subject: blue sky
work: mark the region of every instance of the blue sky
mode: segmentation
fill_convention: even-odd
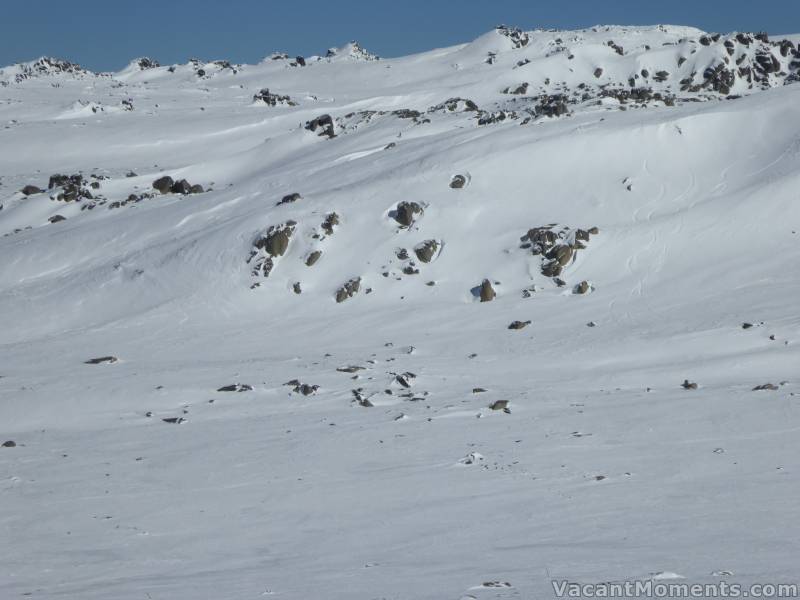
[[[375,0],[371,2],[340,0],[224,0],[1,0],[0,5],[0,66],[48,55],[69,59],[96,70],[119,70],[133,58],[146,55],[168,64],[193,58],[226,59],[236,62],[255,62],[276,50],[305,55],[316,54],[354,39],[373,52],[385,56],[396,56],[469,41],[500,23],[531,29],[538,27],[579,28],[599,24],[689,24],[709,31],[762,30],[775,34],[800,32],[800,1],[755,2],[751,0],[571,0],[567,1],[507,0]]]

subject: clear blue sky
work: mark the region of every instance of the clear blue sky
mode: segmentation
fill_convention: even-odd
[[[302,0],[0,0],[0,66],[48,55],[69,59],[96,70],[117,70],[134,58],[146,55],[168,64],[193,58],[226,59],[236,62],[255,62],[276,50],[305,55],[316,54],[354,39],[381,56],[396,56],[469,41],[501,22],[530,30],[537,27],[578,28],[599,24],[687,24],[711,31],[765,31],[775,34],[800,32],[800,0],[753,1],[749,0],[429,0]]]

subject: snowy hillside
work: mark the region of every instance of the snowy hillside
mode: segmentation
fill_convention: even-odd
[[[0,442],[1,598],[162,599],[230,598],[345,599],[532,598],[552,594],[551,579],[588,582],[682,578],[690,582],[797,582],[800,474],[800,311],[800,36],[717,35],[682,26],[526,32],[502,26],[470,43],[397,59],[381,59],[354,42],[309,58],[276,52],[254,66],[199,60],[176,66],[139,58],[119,73],[95,74],[67,61],[46,58],[0,69]]]

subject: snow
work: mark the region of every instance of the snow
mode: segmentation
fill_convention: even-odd
[[[796,581],[799,525],[798,297],[800,144],[800,86],[791,84],[792,60],[771,47],[782,69],[751,86],[739,76],[728,93],[680,90],[679,80],[722,61],[726,37],[703,47],[698,29],[601,27],[576,32],[532,31],[521,48],[498,29],[467,44],[396,59],[362,60],[368,53],[352,42],[329,58],[267,60],[255,66],[204,62],[140,69],[136,60],[118,75],[49,71],[17,80],[25,66],[0,70],[0,328],[0,438],[18,445],[0,450],[1,597],[64,598],[526,598],[552,594],[551,578],[583,583],[651,579],[714,582],[727,572],[737,584]],[[562,273],[563,287],[541,273],[542,259],[520,244],[529,229],[599,228]],[[597,85],[624,84],[643,69],[669,71],[668,81],[645,84],[677,102],[608,102]],[[267,278],[254,276],[248,258],[259,235],[294,220],[294,234]],[[95,200],[59,201],[47,178],[80,172]],[[508,119],[479,127],[474,110],[428,110],[452,98],[472,99],[484,113],[506,111]],[[152,181],[164,175],[204,186],[202,195],[152,194]],[[540,94],[573,93],[567,115],[551,118],[535,114]],[[392,218],[403,200],[425,209],[407,229]],[[325,113],[334,117],[336,137],[329,139],[303,127]],[[253,95],[265,87],[299,105],[253,105]],[[413,250],[428,239],[441,244],[430,263],[418,261]],[[482,304],[472,290],[488,278],[498,298]],[[755,42],[735,48],[748,66],[765,47]],[[337,289],[360,277],[359,293],[337,304]],[[532,86],[522,98],[501,91],[524,81]],[[332,211],[340,218],[331,235],[321,225]],[[25,197],[18,191],[30,183],[47,191]],[[306,396],[287,381],[320,386]],[[84,364],[104,355],[119,358],[112,364]],[[251,391],[218,392],[231,384],[249,385]],[[488,408],[497,400],[509,400],[508,412]],[[467,181],[462,190],[449,187],[459,173]],[[516,320],[533,322],[522,330],[507,329]],[[311,268],[304,263],[318,249],[323,254]],[[297,192],[301,199],[278,205],[284,196]],[[585,280],[592,293],[572,293]],[[132,194],[144,198],[113,209]],[[752,391],[769,382],[776,391]]]

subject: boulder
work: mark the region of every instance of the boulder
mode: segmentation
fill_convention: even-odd
[[[414,248],[414,252],[419,260],[424,263],[430,263],[436,256],[440,246],[439,242],[435,240],[426,240]]]
[[[26,185],[21,191],[22,195],[28,196],[42,193],[45,191],[33,185]]]
[[[568,265],[573,256],[574,251],[571,246],[564,244],[560,244],[553,247],[546,255],[547,258],[557,261],[561,267]]]
[[[465,187],[467,180],[465,176],[459,174],[452,177],[450,184],[450,188],[455,189],[461,189]]]
[[[163,176],[153,182],[152,187],[158,191],[162,194],[166,194],[170,193],[175,182],[170,176]]]
[[[574,293],[580,295],[588,293],[591,289],[590,284],[586,281],[581,281],[574,289]]]
[[[258,249],[263,250],[272,257],[283,256],[288,248],[289,243],[294,231],[296,223],[292,220],[282,225],[270,227],[268,231],[255,242],[254,246]]]
[[[491,283],[488,279],[484,279],[480,287],[480,302],[490,302],[496,298],[496,293]]]
[[[317,263],[322,254],[322,251],[317,250],[310,253],[307,258],[305,262],[306,266],[310,267]]]
[[[416,219],[417,215],[422,215],[424,212],[422,206],[415,202],[408,202],[404,201],[399,203],[396,210],[394,218],[402,227],[410,227]]]
[[[174,183],[171,187],[172,193],[186,195],[190,193],[192,186],[186,179],[182,179]]]
[[[333,235],[334,231],[334,227],[339,225],[340,223],[339,217],[337,213],[333,212],[327,215],[321,226],[324,232],[328,235]]]
[[[284,196],[276,205],[279,206],[285,204],[293,203],[303,198],[299,193],[295,192]]]

